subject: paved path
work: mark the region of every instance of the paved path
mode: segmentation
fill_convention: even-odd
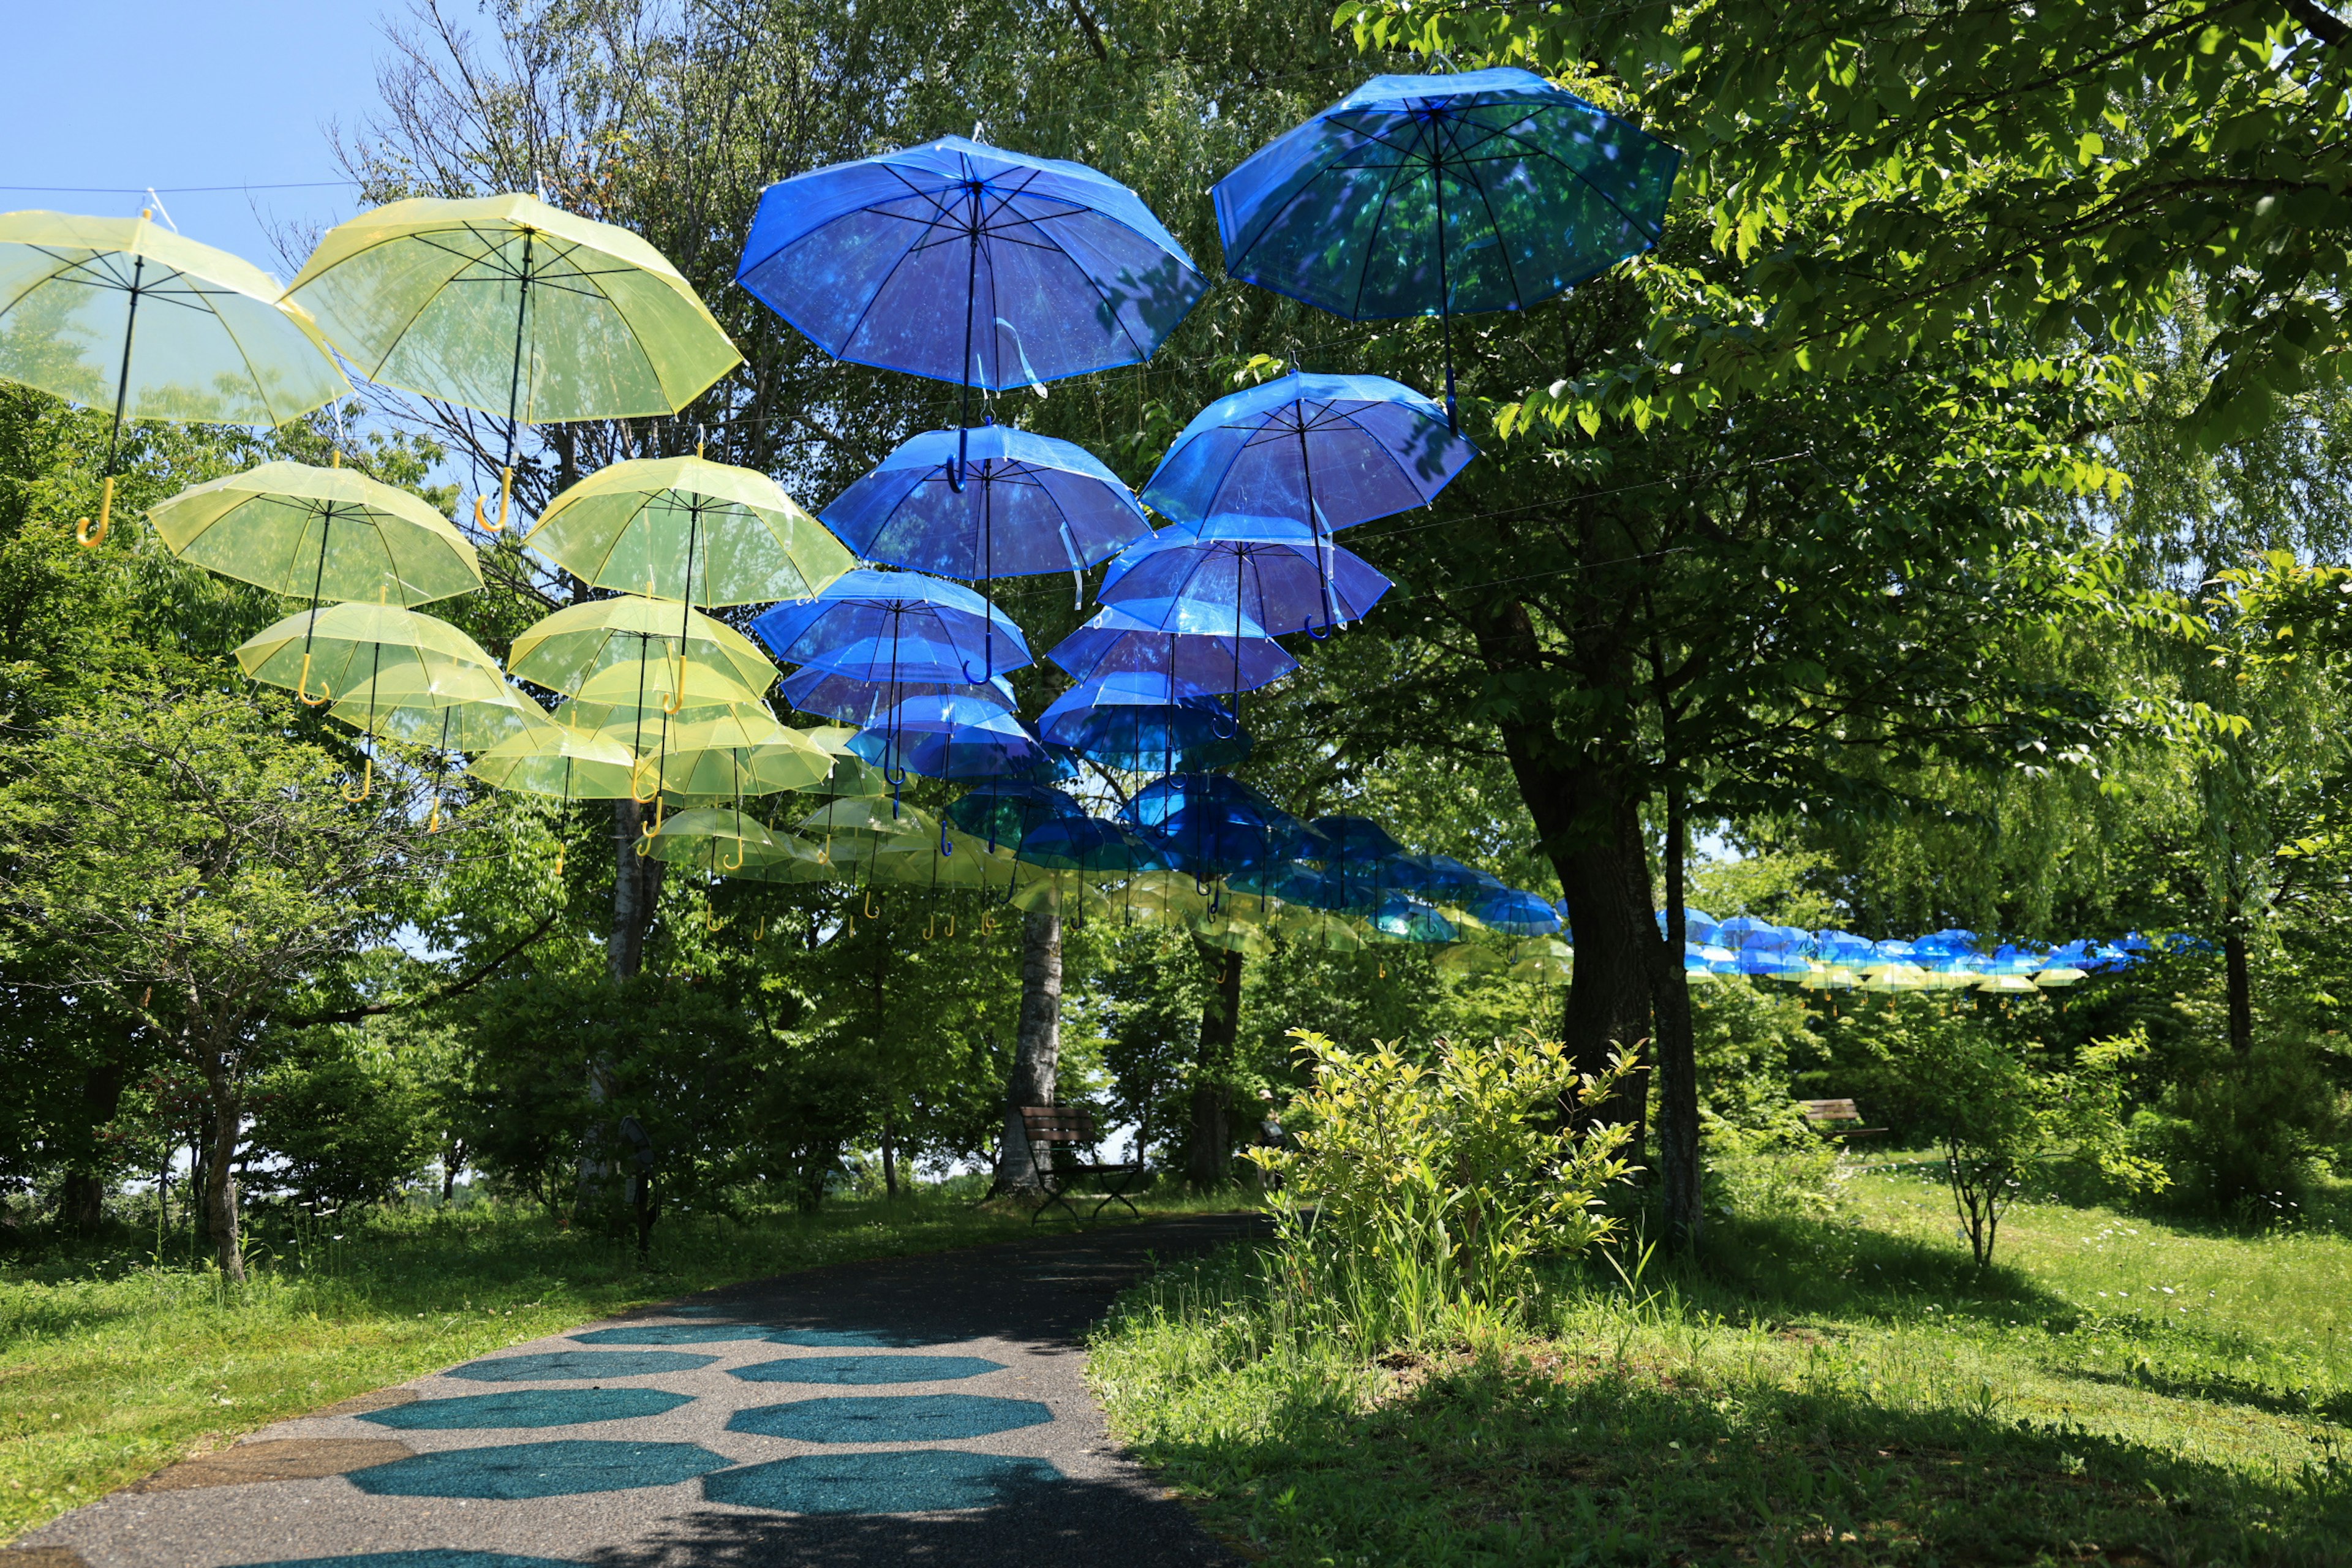
[[[905,1563],[959,1568],[1195,1568],[1232,1560],[1109,1441],[1103,1415],[1082,1381],[1081,1334],[1155,1257],[1198,1249],[1247,1232],[1250,1215],[1196,1216],[946,1254],[835,1267],[729,1288],[520,1346],[264,1431],[70,1513],[0,1553],[0,1568],[853,1568]]]

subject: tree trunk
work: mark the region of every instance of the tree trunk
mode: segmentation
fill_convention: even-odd
[[[1040,910],[1024,913],[1022,935],[1022,996],[1014,1057],[1006,1089],[1004,1132],[1001,1142],[996,1180],[999,1191],[1034,1191],[1041,1186],[1044,1173],[1034,1162],[1022,1124],[1020,1106],[1053,1104],[1057,1091],[1059,1030],[1063,982],[1061,920],[1057,912]]]
[[[880,1155],[887,1199],[896,1199],[899,1192],[895,1139],[895,1107],[886,1107],[881,1132]]]
[[[457,1177],[465,1165],[466,1147],[462,1141],[452,1139],[445,1145],[442,1155],[444,1170],[441,1195],[442,1203],[446,1205],[453,1201]]]
[[[2242,1058],[2252,1053],[2253,1028],[2248,946],[2243,933],[2232,928],[2222,938],[2225,971],[2229,1040],[2234,1052]]]
[[[242,1257],[237,1191],[233,1167],[242,1123],[241,1100],[230,1079],[230,1068],[223,1054],[216,1049],[207,1051],[202,1063],[211,1112],[210,1142],[202,1192],[202,1203],[221,1273],[230,1282],[242,1284],[246,1278]]]
[[[1233,1154],[1233,1111],[1228,1074],[1234,1062],[1237,1044],[1244,960],[1239,951],[1211,947],[1195,942],[1202,957],[1213,968],[1214,979],[1204,1001],[1191,1101],[1192,1123],[1186,1179],[1195,1188],[1210,1188],[1228,1178]]]
[[[79,1163],[65,1176],[60,1194],[60,1218],[79,1235],[91,1236],[102,1226],[107,1181],[95,1163],[100,1131],[115,1119],[130,1074],[132,1029],[127,1026],[119,1043],[102,1061],[86,1070],[81,1089],[79,1120],[89,1149],[88,1163]]]
[[[612,932],[607,951],[611,974],[619,979],[634,978],[641,972],[646,941],[656,907],[665,865],[660,860],[635,853],[646,820],[641,804],[625,797],[614,802],[616,869]]]
[[[1684,971],[1685,931],[1685,790],[1680,775],[1672,775],[1667,785],[1664,878],[1667,925],[1663,940],[1653,945],[1658,955],[1653,976],[1659,1100],[1657,1157],[1670,1250],[1694,1252],[1700,1244],[1704,1215],[1694,1038],[1688,985]]]

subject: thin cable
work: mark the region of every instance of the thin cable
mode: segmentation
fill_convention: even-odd
[[[0,190],[42,194],[141,195],[154,192],[164,194],[210,194],[249,191],[359,186],[362,181],[344,179],[329,181],[183,187],[73,187],[9,184],[0,184]]]

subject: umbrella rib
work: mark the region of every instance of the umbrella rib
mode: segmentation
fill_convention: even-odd
[[[1507,140],[1531,155],[1542,158],[1559,166],[1596,195],[1639,232],[1644,234],[1654,244],[1663,237],[1663,226],[1654,229],[1641,219],[1627,212],[1618,201],[1587,176],[1578,166],[1561,158],[1546,148],[1528,142],[1508,128],[1496,128],[1488,138]]]
[[[1364,253],[1349,319],[1360,321],[1363,291],[1368,282],[1371,258],[1385,215],[1395,193],[1405,182],[1405,176],[1411,166],[1401,162],[1395,167],[1396,172],[1382,193],[1381,199],[1376,210],[1363,247]]]

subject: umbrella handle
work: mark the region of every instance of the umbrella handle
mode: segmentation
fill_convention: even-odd
[[[332,692],[326,683],[322,681],[320,693],[316,698],[310,696],[308,688],[312,658],[311,653],[306,650],[300,673],[298,679],[297,694],[299,700],[308,706],[315,707],[323,705],[332,700]]]
[[[942,857],[951,857],[955,851],[954,847],[950,839],[947,822],[943,816],[940,826],[940,847]]]
[[[564,874],[565,861],[565,847],[560,840],[556,847],[552,868],[552,874],[559,879]]]
[[[821,848],[817,858],[820,865],[829,866],[833,864],[830,853],[832,835],[829,829],[824,843]]]
[[[755,930],[753,940],[755,943],[764,940],[765,920],[763,913],[759,918]]]
[[[362,782],[358,793],[354,794],[346,785],[341,793],[344,800],[351,803],[363,802],[369,798],[372,793],[373,767],[373,757],[365,758]]]
[[[110,522],[110,511],[116,479],[110,473],[101,480],[101,501],[94,529],[90,518],[80,519],[77,525],[75,537],[78,544],[86,549],[94,549],[103,542],[108,534]]]
[[[640,758],[633,766],[630,781],[630,792],[632,800],[640,805],[656,803],[661,795],[658,780],[654,795],[642,795],[637,793],[638,777],[646,766],[647,759]]]
[[[650,821],[641,826],[641,838],[649,840],[660,831],[664,821],[664,809],[666,803],[658,793],[653,802],[657,807]]]
[[[956,918],[955,914],[951,910],[948,915],[947,930],[944,933],[945,937],[951,940],[955,936]]]
[[[877,917],[879,911],[873,907],[873,900],[870,887],[865,891],[863,905],[863,916],[870,921]]]
[[[484,497],[478,495],[475,512],[476,525],[484,531],[494,534],[501,532],[507,528],[511,497],[512,466],[502,468],[499,509],[495,521],[488,518]]]
[[[441,803],[437,795],[434,799],[425,829],[427,835],[437,833],[440,829]]]
[[[740,868],[744,862],[744,854],[743,840],[738,839],[734,861],[721,865],[719,868],[725,871],[733,871]]]
[[[1336,628],[1327,611],[1325,622],[1321,629],[1317,631],[1311,615],[1303,621],[1301,629],[1313,640],[1318,641],[1328,640]]]
[[[683,641],[677,665],[677,678],[672,690],[663,695],[661,702],[662,710],[668,715],[676,715],[683,708],[683,688],[686,678],[686,658]]]
[[[1211,721],[1212,733],[1219,740],[1230,741],[1234,739],[1240,734],[1238,721],[1221,708],[1216,710]]]

